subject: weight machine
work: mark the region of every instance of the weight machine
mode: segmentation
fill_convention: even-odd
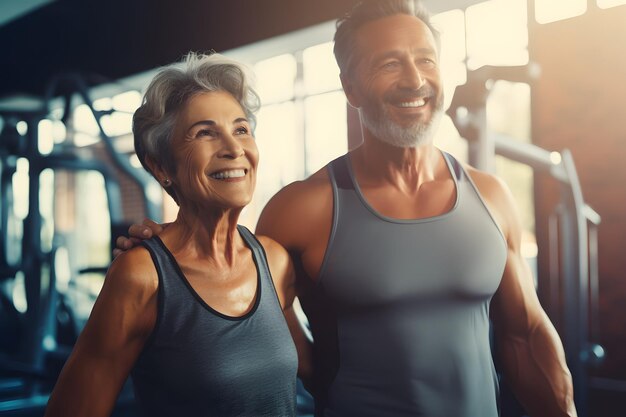
[[[0,344],[0,415],[36,415],[41,413],[47,401],[48,395],[81,327],[66,293],[58,291],[57,274],[60,248],[71,253],[71,248],[66,248],[64,240],[55,230],[50,248],[42,240],[44,221],[40,208],[42,188],[41,175],[44,171],[75,173],[96,172],[102,176],[110,220],[111,238],[124,232],[134,220],[124,217],[120,180],[130,181],[137,189],[144,208],[143,215],[159,221],[162,216],[160,194],[158,184],[143,169],[132,166],[129,157],[115,149],[115,139],[106,134],[102,119],[116,110],[96,110],[90,96],[86,79],[80,73],[57,75],[49,83],[43,101],[34,109],[0,109],[0,310],[0,329],[3,333],[3,340]],[[77,97],[86,105],[96,121],[98,132],[97,136],[107,160],[84,156],[77,146],[57,145],[48,155],[40,151],[39,123],[45,119],[56,119],[68,125]],[[22,219],[15,217],[15,190],[15,180],[20,160],[27,161],[28,214]],[[104,273],[108,265],[96,265],[78,270],[71,270],[70,285],[71,290],[85,292],[80,283],[80,275],[88,273]],[[12,299],[13,294],[22,282],[26,311],[18,311]],[[129,403],[132,395],[128,393],[120,397],[120,403]],[[92,303],[95,295],[87,293]]]

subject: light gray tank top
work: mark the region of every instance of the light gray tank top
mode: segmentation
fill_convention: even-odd
[[[142,242],[150,253],[157,269],[159,281],[157,323],[132,371],[132,377],[138,402],[145,416],[156,417],[194,416],[293,417],[296,411],[296,376],[298,361],[296,350],[281,309],[266,260],[264,249],[247,228],[238,225],[239,232],[251,250],[257,273],[257,291],[255,304],[248,313],[240,317],[231,317],[220,313],[205,303],[188,282],[171,253],[158,237]]]
[[[334,204],[332,230],[317,286],[304,297],[303,306],[310,319],[315,342],[317,416],[417,416],[440,417],[494,417],[498,415],[498,383],[491,355],[489,335],[489,303],[500,282],[506,258],[506,242],[474,185],[460,164],[449,154],[444,155],[456,187],[456,202],[449,212],[439,216],[415,220],[401,220],[385,217],[371,207],[361,193],[346,156],[338,158],[328,166],[334,194]]]

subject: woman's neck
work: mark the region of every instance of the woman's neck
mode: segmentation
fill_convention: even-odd
[[[242,240],[237,229],[238,220],[242,209],[193,208],[181,207],[176,220],[162,233],[161,238],[167,243],[168,248],[177,259],[187,259],[191,261],[204,260],[224,266],[231,266],[235,263],[237,254],[243,244]]]

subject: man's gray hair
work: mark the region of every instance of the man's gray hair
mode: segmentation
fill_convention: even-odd
[[[358,52],[356,38],[356,33],[361,27],[370,22],[387,17],[400,14],[404,14],[417,17],[426,24],[432,33],[437,45],[437,49],[440,49],[440,34],[433,26],[430,20],[430,14],[423,6],[419,0],[365,0],[356,4],[351,11],[337,21],[337,27],[334,39],[334,54],[342,76],[350,74],[357,62],[354,55]]]
[[[171,145],[174,128],[180,112],[191,98],[202,93],[221,91],[229,92],[240,104],[253,129],[256,122],[255,113],[260,107],[259,97],[250,85],[250,75],[247,68],[238,62],[216,53],[209,55],[190,52],[180,62],[163,67],[153,79],[147,89],[142,104],[133,115],[133,130],[135,151],[141,163],[146,170],[155,176],[146,163],[146,158],[150,158],[155,163],[160,165],[167,172],[172,174],[176,172],[171,150]],[[170,186],[164,189],[177,201],[176,193]]]

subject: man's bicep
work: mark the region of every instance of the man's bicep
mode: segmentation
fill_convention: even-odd
[[[295,214],[300,211],[297,205],[297,192],[292,185],[285,188],[272,197],[263,210],[260,216],[257,224],[255,234],[267,236],[276,241],[289,250],[293,249],[294,243],[294,232],[298,230],[295,218]]]
[[[521,336],[532,328],[540,318],[542,310],[538,300],[531,272],[525,260],[518,254],[514,253],[509,249],[505,268],[500,285],[491,303],[491,317],[498,334],[505,334]]]
[[[279,213],[280,207],[276,207],[276,205],[271,199],[263,209],[256,225],[255,234],[260,235],[267,236],[277,241],[280,241],[276,238],[276,234],[280,234],[279,228],[281,223],[276,219],[279,217]]]

